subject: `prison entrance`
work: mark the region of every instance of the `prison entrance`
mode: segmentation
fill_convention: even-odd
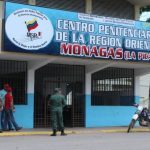
[[[37,128],[49,128],[51,125],[51,115],[49,102],[49,98],[53,93],[55,88],[57,88],[57,87],[62,89],[62,93],[66,96],[67,102],[67,106],[65,107],[63,112],[64,116],[64,123],[65,127],[83,127],[84,125],[84,121],[85,117],[84,113],[85,101],[85,68],[84,66],[74,65],[54,64],[49,64],[35,71],[35,88],[34,109],[34,127]]]

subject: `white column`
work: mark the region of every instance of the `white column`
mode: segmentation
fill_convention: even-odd
[[[135,76],[135,86],[134,84],[135,89],[134,94],[135,92],[135,96],[140,96],[140,76]]]
[[[29,69],[28,72],[28,82],[27,80],[28,85],[27,83],[28,87],[27,89],[28,89],[27,93],[34,93],[34,89],[35,75],[35,70],[33,69]]]
[[[91,14],[92,12],[92,0],[85,0],[86,2],[85,14],[86,13]]]
[[[150,69],[148,68],[146,69],[135,69],[135,96],[140,98],[140,104],[146,107],[148,106],[149,98],[149,92],[150,78],[150,74],[148,74],[148,73]]]
[[[149,94],[150,80],[150,74],[142,76],[140,78],[140,93],[142,105],[145,107],[148,107],[149,101]]]
[[[91,73],[86,73],[86,77],[85,86],[86,86],[85,91],[86,96],[87,95],[91,95]]]

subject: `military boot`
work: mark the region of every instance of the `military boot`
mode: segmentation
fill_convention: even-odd
[[[56,136],[56,130],[53,130],[53,134],[50,135],[52,136]]]
[[[61,131],[61,136],[66,136],[68,134],[64,133],[64,129],[62,130]]]

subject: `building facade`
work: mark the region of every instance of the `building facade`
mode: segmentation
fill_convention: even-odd
[[[15,115],[17,122],[25,128],[45,128],[51,126],[50,118],[51,118],[49,102],[49,98],[55,88],[60,86],[67,99],[67,105],[64,109],[64,122],[66,127],[89,127],[112,126],[124,126],[129,124],[131,117],[134,112],[133,103],[139,103],[149,98],[149,85],[150,61],[149,44],[149,24],[144,25],[138,21],[133,21],[139,18],[140,7],[148,5],[147,1],[121,0],[123,1],[113,0],[60,0],[48,0],[44,1],[38,0],[9,0],[6,2],[1,1],[1,15],[0,26],[1,30],[0,57],[0,86],[7,82],[12,86],[16,110]],[[147,42],[144,46],[139,44],[139,46],[137,41],[143,41],[144,37],[132,37],[131,31],[138,32],[145,34]],[[131,39],[125,39],[127,45],[123,45],[122,40],[124,37],[122,31],[119,36],[116,35],[118,30],[125,30],[124,35],[129,34]],[[110,29],[111,33],[108,33],[108,28]],[[26,38],[22,38],[24,33]],[[102,41],[102,37],[107,40]],[[23,25],[27,28],[22,29]],[[143,30],[141,27],[147,27]],[[132,41],[132,44],[128,44]],[[41,40],[46,39],[46,41]]]

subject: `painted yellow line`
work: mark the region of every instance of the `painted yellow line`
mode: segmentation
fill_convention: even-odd
[[[123,132],[127,132],[127,129],[111,129],[107,130],[101,130],[101,132],[108,133],[112,133]],[[149,131],[150,133],[150,129],[148,128],[134,128],[133,130],[132,128],[130,132],[148,132]]]
[[[29,132],[25,131],[27,132],[19,131],[21,132],[6,132],[0,133],[0,137],[3,136],[23,136],[36,135],[49,135],[53,133],[50,131],[27,131]],[[70,131],[66,131],[67,134],[72,134],[75,132]],[[59,132],[58,135],[60,134]]]

